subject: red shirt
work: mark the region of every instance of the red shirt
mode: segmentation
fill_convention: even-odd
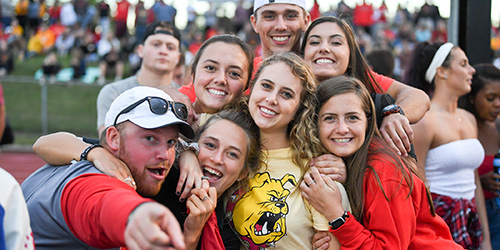
[[[360,26],[365,27],[373,25],[374,23],[372,16],[374,11],[372,6],[373,5],[364,3],[363,5],[357,5],[354,10],[353,19],[353,21],[356,26]]]
[[[117,3],[116,13],[115,20],[118,21],[126,22],[127,20],[129,8],[132,5],[126,0],[122,0],[122,1]]]
[[[48,11],[50,18],[57,19],[60,17],[61,10],[61,6],[54,6],[50,7]]]
[[[494,170],[493,159],[494,159],[494,155],[485,155],[484,161],[482,163],[479,167],[478,170],[478,172],[480,176],[485,174],[489,172]],[[496,197],[493,193],[487,190],[483,189],[485,199],[490,199]]]
[[[344,225],[335,230],[329,230],[334,234],[341,244],[343,249],[434,249],[438,250],[447,249],[464,249],[453,241],[449,228],[442,218],[438,216],[431,216],[425,185],[418,177],[412,174],[413,180],[413,190],[408,198],[409,189],[400,172],[383,153],[370,157],[369,162],[376,172],[386,195],[390,198],[387,200],[378,183],[375,175],[369,168],[365,171],[363,183],[364,200],[363,225],[351,214]],[[375,142],[370,147],[378,147]]]
[[[153,201],[142,197],[132,188],[121,181],[103,174],[84,174],[68,182],[63,191],[61,198],[61,209],[65,220],[72,233],[85,243],[93,247],[106,249],[125,246],[124,234],[129,214],[141,203]]]
[[[394,81],[394,79],[388,77],[383,75],[378,74],[372,71],[371,72],[375,79],[383,90],[385,91],[383,92],[387,92],[390,87]],[[372,84],[374,84],[373,81]]]

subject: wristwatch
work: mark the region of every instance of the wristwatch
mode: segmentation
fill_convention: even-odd
[[[330,222],[329,223],[330,226],[332,230],[336,230],[337,229],[341,226],[346,222],[347,218],[349,218],[349,215],[347,211],[344,211],[343,215],[342,216],[335,219]]]
[[[381,116],[384,117],[389,116],[387,115],[398,113],[402,115],[405,115],[402,109],[399,105],[393,104],[389,104],[383,108],[381,112]]]

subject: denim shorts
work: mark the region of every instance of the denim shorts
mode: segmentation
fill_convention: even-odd
[[[492,249],[500,249],[500,198],[492,198],[490,199],[486,199],[485,204],[486,202],[486,207],[487,211],[491,242],[492,246]]]

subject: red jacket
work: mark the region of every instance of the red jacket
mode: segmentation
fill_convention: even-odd
[[[401,174],[385,155],[380,154],[370,158],[369,163],[375,170],[388,197],[389,202],[385,197],[373,172],[369,169],[365,172],[363,185],[364,195],[363,225],[350,215],[345,224],[335,230],[329,230],[335,235],[342,245],[342,249],[368,249],[372,250],[379,249],[434,249],[439,250],[448,249],[464,249],[454,242],[448,227],[442,218],[438,216],[431,216],[425,185],[419,178],[413,175],[414,186],[410,196],[408,197],[409,189]]]

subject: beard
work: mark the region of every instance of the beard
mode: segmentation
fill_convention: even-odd
[[[124,162],[127,165],[136,184],[136,189],[137,193],[144,197],[150,197],[154,196],[158,194],[165,179],[158,181],[152,180],[152,178],[148,178],[149,174],[147,169],[148,165],[140,166],[135,165],[132,160],[130,156],[134,154],[132,149],[131,153],[124,144],[123,138],[120,142],[120,149],[118,153],[118,158]],[[168,164],[166,163],[158,163],[161,164]],[[166,176],[168,172],[164,174]]]

